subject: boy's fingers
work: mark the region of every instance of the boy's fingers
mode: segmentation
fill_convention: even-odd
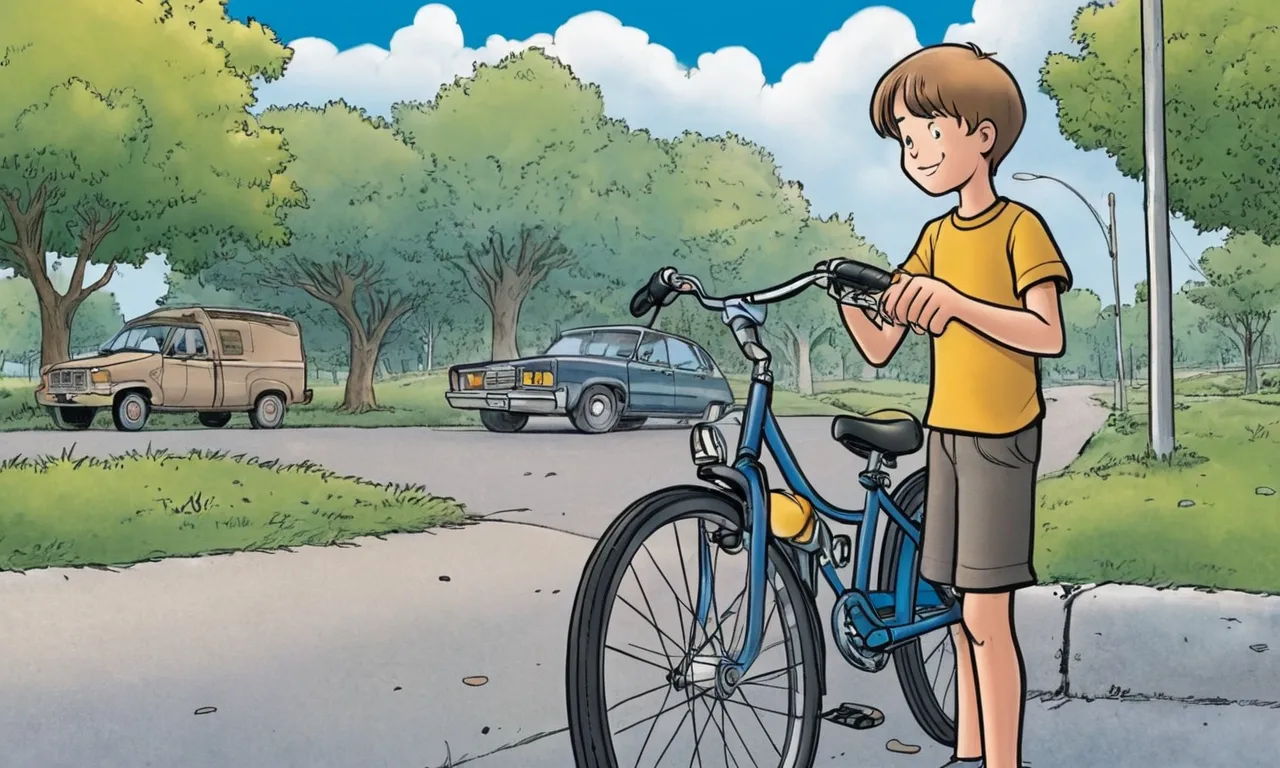
[[[886,308],[889,314],[896,322],[901,323],[905,318],[903,314],[910,302],[909,297],[915,292],[919,290],[919,285],[912,279],[908,279],[890,287],[899,289],[891,297],[891,302],[887,303]]]
[[[905,320],[914,324],[918,324],[920,313],[930,296],[930,292],[926,290],[926,286],[919,283],[913,286],[913,290],[904,297],[905,303],[899,302],[899,310]]]

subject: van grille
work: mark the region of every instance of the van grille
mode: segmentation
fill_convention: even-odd
[[[51,393],[73,393],[86,391],[88,378],[86,370],[58,370],[49,373],[49,388]]]
[[[515,368],[508,366],[486,369],[484,382],[485,381],[485,389],[510,389],[514,388],[516,380]]]

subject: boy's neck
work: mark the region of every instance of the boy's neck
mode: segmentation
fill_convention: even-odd
[[[958,190],[959,198],[959,203],[956,210],[958,215],[963,218],[974,218],[991,208],[997,201],[997,196],[994,189],[993,181],[990,174],[985,172],[980,172],[972,177]]]

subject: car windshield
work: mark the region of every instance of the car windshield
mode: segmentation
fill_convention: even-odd
[[[109,341],[100,347],[100,353],[105,354],[124,351],[153,352],[160,352],[164,341],[171,330],[170,326],[158,325],[144,325],[123,328]]]
[[[639,340],[639,332],[630,331],[601,330],[592,332],[566,334],[551,345],[546,351],[546,355],[575,356],[589,356],[627,359],[631,357]]]

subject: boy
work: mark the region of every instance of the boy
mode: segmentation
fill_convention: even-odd
[[[927,452],[929,475],[921,552],[921,575],[930,581],[953,587],[961,601],[963,621],[952,630],[957,656],[957,745],[950,766],[1020,768],[1025,674],[1014,631],[1013,592],[1037,581],[1031,564],[1036,480],[1044,406],[1039,377],[1039,358],[1061,356],[1065,344],[1059,297],[1071,284],[1070,274],[1043,220],[1032,210],[996,195],[992,178],[1023,129],[1026,102],[1009,70],[972,45],[944,44],[923,49],[898,62],[878,81],[869,113],[877,134],[901,143],[903,172],[922,190],[934,197],[957,193],[958,205],[946,215],[928,223],[880,302],[885,324],[860,308],[840,307],[854,344],[873,366],[885,366],[902,342],[907,328],[932,337],[932,383],[925,421],[930,430]]]

